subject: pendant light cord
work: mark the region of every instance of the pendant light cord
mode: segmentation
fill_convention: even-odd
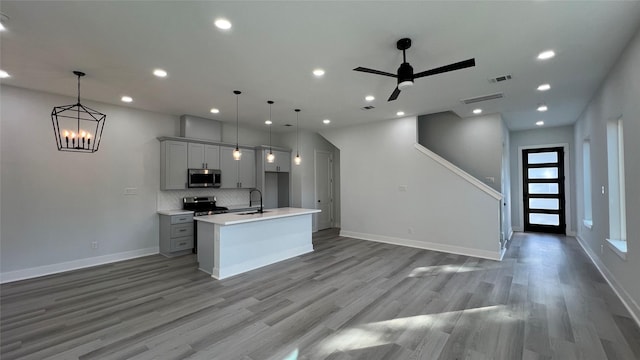
[[[297,153],[297,157],[299,157],[299,113],[300,109],[296,109],[296,130],[297,134],[296,132]]]
[[[239,116],[238,111],[239,113],[239,94],[236,94],[236,131],[237,129],[236,133],[237,137],[236,142],[236,148],[240,147],[239,146],[239,124],[238,120]]]
[[[82,76],[78,75],[77,74],[78,82],[78,90],[77,103],[80,104],[80,77]]]
[[[270,155],[272,152],[272,140],[271,136],[272,118],[272,101],[269,101],[269,122],[270,120],[271,124],[269,124],[269,139],[270,151]]]

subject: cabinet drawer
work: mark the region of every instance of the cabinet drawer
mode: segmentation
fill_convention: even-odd
[[[171,224],[188,223],[193,222],[193,215],[191,214],[188,214],[184,215],[172,215],[171,218]]]
[[[189,236],[193,236],[193,223],[189,223],[187,224],[182,224],[172,225],[171,228],[171,238],[184,237]]]
[[[177,251],[189,249],[193,248],[193,237],[189,236],[185,237],[171,239],[170,251],[175,252],[173,251]]]

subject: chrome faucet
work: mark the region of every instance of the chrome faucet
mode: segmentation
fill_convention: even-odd
[[[251,189],[249,193],[250,201],[249,206],[252,207],[252,193],[256,191],[260,194],[260,208],[258,212],[259,213],[263,213],[263,207],[262,194],[260,190],[256,188],[252,189]]]

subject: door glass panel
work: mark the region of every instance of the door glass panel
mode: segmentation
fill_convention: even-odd
[[[559,210],[559,200],[557,199],[532,198],[531,198],[529,200],[529,206],[532,210],[533,209]]]
[[[557,163],[558,161],[558,156],[557,152],[542,152],[540,153],[529,153],[528,156],[528,164],[553,163]]]
[[[531,224],[542,225],[551,225],[558,226],[559,224],[559,215],[555,214],[544,214],[530,213],[529,216],[529,221]]]
[[[532,168],[528,169],[528,177],[531,179],[557,179],[558,177],[558,168],[556,167],[549,167],[547,168]]]
[[[550,184],[542,183],[532,183],[528,184],[529,193],[532,194],[558,194],[558,184],[556,183],[548,183]]]

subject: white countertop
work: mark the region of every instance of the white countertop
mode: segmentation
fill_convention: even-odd
[[[222,225],[231,225],[251,222],[268,220],[278,218],[310,214],[322,212],[321,210],[315,209],[291,208],[285,208],[267,209],[265,212],[246,215],[240,215],[240,213],[229,213],[194,217],[195,220]]]
[[[193,211],[187,210],[158,210],[157,212],[158,214],[167,215],[190,215],[194,213]]]

